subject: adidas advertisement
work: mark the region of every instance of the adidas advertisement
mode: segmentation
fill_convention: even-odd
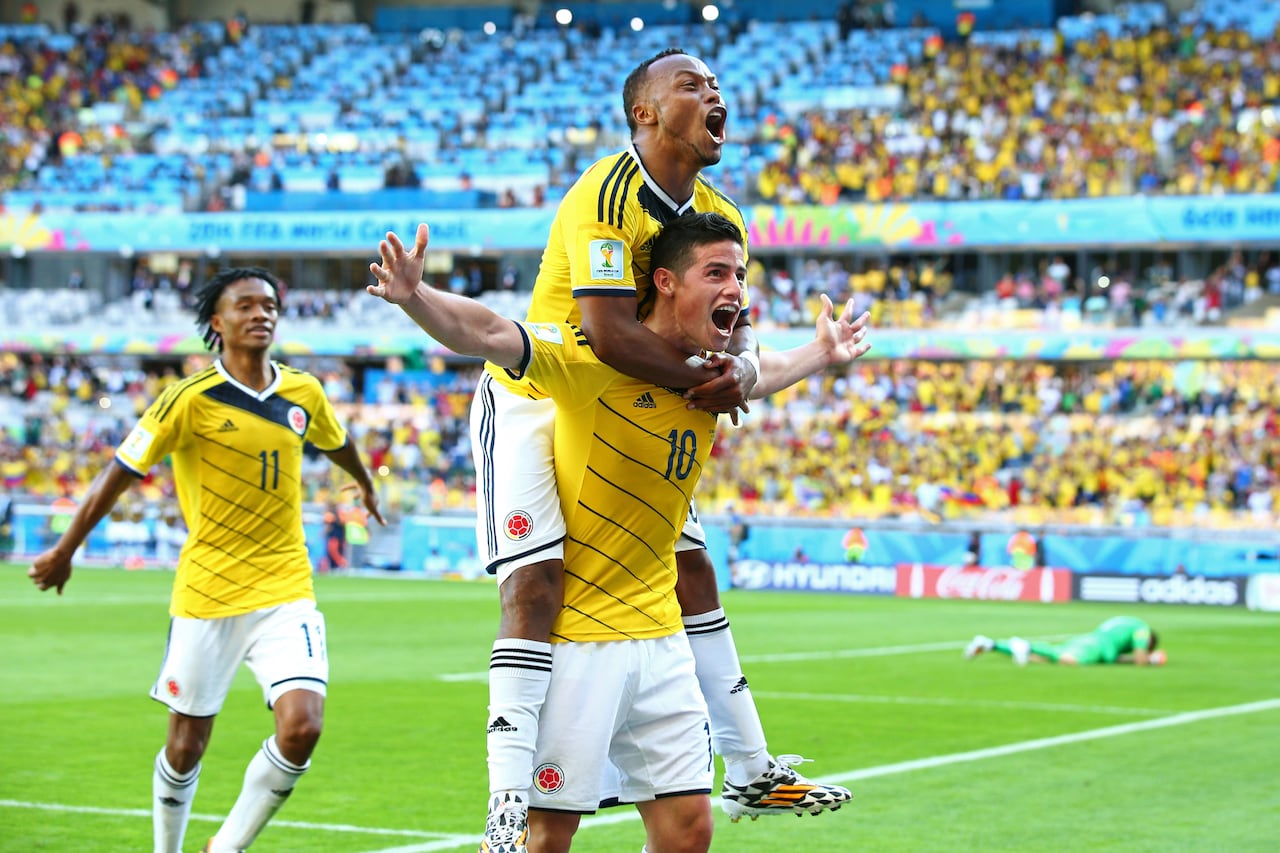
[[[1201,576],[1189,577],[1184,575],[1151,576],[1102,574],[1076,574],[1073,579],[1073,596],[1076,600],[1130,603],[1162,603],[1204,606],[1237,606],[1245,601],[1244,588],[1246,579],[1237,577],[1207,578]]]
[[[832,592],[874,595],[894,595],[898,570],[891,566],[874,566],[842,564],[827,564],[808,562],[785,562],[747,559],[731,563],[732,583],[735,588]]]

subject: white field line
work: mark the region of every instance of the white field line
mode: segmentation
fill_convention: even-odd
[[[943,651],[960,650],[966,646],[966,642],[947,641],[923,644],[888,646],[879,647],[741,656],[741,663],[772,663],[817,660],[846,659],[888,656]],[[439,680],[452,682],[485,681],[488,677],[487,671],[444,674],[437,676]],[[1044,637],[1039,639],[1053,641],[1054,637]]]
[[[1017,710],[1145,716],[1158,716],[1176,713],[1168,709],[1144,708],[1120,706],[1086,705],[948,698],[844,694],[793,693],[789,692],[763,692],[752,690],[756,698],[847,703],[960,707],[978,707]]]
[[[410,830],[285,820],[273,820],[271,825],[284,827],[332,832],[434,839],[453,839],[460,837],[441,832]],[[27,802],[0,798],[0,808],[18,808],[58,812],[130,817],[151,818],[151,810],[76,806],[52,803]],[[192,813],[191,820],[221,824],[226,816]]]
[[[1088,741],[1195,723],[1218,718],[1280,709],[1280,697],[1268,700],[1176,714],[1151,720],[1128,723],[1064,735],[1037,739],[977,750],[930,757],[850,771],[823,777],[817,780],[828,783],[848,783],[866,779],[989,759]],[[367,853],[427,853],[466,848],[477,844],[477,835],[470,835],[450,846],[445,840],[376,850]],[[591,827],[639,820],[639,813],[628,808],[607,814],[584,818],[580,831]]]
[[[927,652],[956,650],[965,648],[967,642],[950,642],[875,647],[827,651],[817,650],[802,652],[749,655],[741,656],[741,663],[778,663],[817,660],[850,659],[889,656]],[[1072,635],[1057,635],[1027,638],[1049,642],[1065,639]]]
[[[1065,745],[1190,724],[1212,719],[1280,709],[1280,697],[1262,701],[1182,713],[1150,720],[1128,723],[1064,735],[1037,739],[965,752],[924,758],[850,771],[823,777],[819,781],[834,783],[847,783],[867,779],[1001,757]],[[310,830],[430,839],[426,842],[376,850],[369,853],[428,853],[466,848],[477,844],[477,834],[458,835],[435,832],[283,820],[276,820],[272,825]],[[117,809],[0,799],[0,808],[19,808],[63,812],[147,818],[151,811],[140,809]],[[639,820],[638,812],[627,809],[585,818],[582,822],[582,829]],[[219,823],[224,817],[193,813],[192,820]]]

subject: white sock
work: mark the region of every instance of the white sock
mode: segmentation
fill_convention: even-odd
[[[153,829],[155,853],[181,853],[182,845],[198,783],[200,768],[199,762],[188,774],[178,774],[170,765],[166,757],[165,748],[161,748],[154,765],[153,778]]]
[[[211,853],[226,851],[241,851],[247,849],[289,796],[300,777],[309,769],[311,761],[300,767],[286,760],[280,752],[274,735],[271,735],[250,761],[245,773],[243,787],[233,807],[210,845]]]
[[[683,622],[694,656],[698,681],[709,710],[714,749],[724,758],[727,778],[734,784],[743,785],[768,769],[769,761],[766,742],[758,712],[740,664],[728,621],[722,608],[709,612],[684,618]]]
[[[550,643],[517,638],[503,638],[495,641],[491,654],[489,677],[490,694],[487,741],[490,793],[516,792],[526,799],[531,786],[540,712],[545,700],[551,677],[552,656]]]

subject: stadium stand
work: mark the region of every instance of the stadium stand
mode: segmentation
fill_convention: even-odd
[[[1177,362],[1139,360],[1110,363],[1064,364],[993,361],[943,363],[867,362],[758,403],[743,428],[723,430],[700,502],[705,512],[739,511],[770,516],[948,519],[989,518],[1028,524],[1202,525],[1263,528],[1276,524],[1280,493],[1280,395],[1269,362]],[[1,464],[7,488],[47,498],[78,494],[118,443],[145,401],[178,375],[174,368],[123,367],[117,359],[6,356],[0,359]],[[376,469],[383,468],[388,495],[398,514],[421,508],[471,509],[475,498],[466,420],[476,369],[355,371],[339,359],[305,364],[322,378]],[[325,502],[340,481],[320,463],[308,478],[315,502]],[[172,496],[172,485],[161,471],[139,495],[142,499]],[[831,459],[850,459],[847,468],[831,468]]]
[[[1240,0],[1201,3],[1172,21],[1162,3],[1128,3],[1116,14],[1064,17],[1048,28],[978,32],[948,41],[939,27],[853,29],[842,24],[827,4],[741,4],[756,15],[729,26],[658,22],[634,33],[622,23],[634,14],[656,22],[673,18],[662,3],[608,4],[590,26],[562,27],[543,20],[517,31],[513,15],[463,9],[384,9],[369,24],[254,24],[242,35],[217,22],[189,23],[173,34],[120,31],[107,24],[59,34],[40,24],[1,29],[0,73],[16,104],[3,123],[27,131],[26,142],[9,143],[6,206],[66,205],[82,209],[279,209],[283,206],[444,207],[494,206],[507,190],[518,203],[553,200],[583,164],[625,142],[625,126],[615,104],[625,70],[662,47],[677,43],[706,57],[732,93],[732,138],[719,174],[742,202],[829,203],[837,200],[1066,198],[1149,193],[1274,192],[1280,173],[1280,144],[1258,111],[1280,93],[1280,75],[1269,62],[1280,12]],[[384,194],[392,168],[407,163],[414,193]],[[23,94],[18,81],[41,80]],[[281,202],[280,193],[307,195]]]

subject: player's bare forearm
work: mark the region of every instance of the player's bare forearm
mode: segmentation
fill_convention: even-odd
[[[513,320],[503,317],[474,299],[438,290],[421,282],[411,298],[401,305],[402,310],[421,328],[437,341],[455,353],[483,358],[505,368],[519,368],[525,355],[525,339]]]
[[[423,261],[429,240],[429,228],[424,224],[419,224],[413,247],[406,247],[392,231],[379,245],[381,260],[369,265],[377,283],[366,287],[367,292],[399,306],[416,324],[437,341],[456,353],[484,358],[506,368],[519,368],[525,353],[524,337],[513,321],[503,317],[473,299],[434,289],[421,280]]]
[[[599,359],[623,374],[664,387],[684,389],[700,384],[713,374],[708,367],[692,367],[686,362],[690,356],[636,320],[634,299],[626,295],[617,297],[603,296],[578,297],[578,302],[582,315],[582,327],[593,350]]]
[[[108,514],[119,498],[135,480],[135,476],[114,461],[101,471],[82,500],[68,527],[54,546],[36,557],[27,573],[41,591],[54,587],[60,595],[71,573],[74,554],[97,524]]]

